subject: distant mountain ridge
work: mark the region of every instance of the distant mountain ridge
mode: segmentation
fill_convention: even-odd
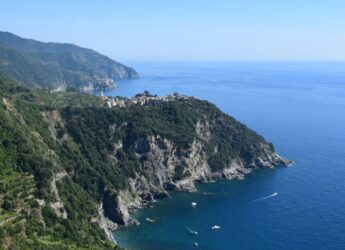
[[[114,86],[114,81],[118,79],[136,78],[140,75],[133,69],[115,61],[91,49],[84,48],[71,44],[47,42],[42,42],[31,39],[25,39],[11,33],[0,31],[0,73],[20,82],[29,87],[33,87],[53,89],[63,89],[70,87],[79,89],[110,88]]]

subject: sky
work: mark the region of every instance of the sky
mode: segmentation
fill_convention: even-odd
[[[210,61],[256,61],[265,60],[274,61],[297,60],[318,61],[345,60],[345,0],[170,0],[22,0],[0,0],[0,30],[14,33],[23,37],[39,40],[71,43],[96,50],[117,60],[128,61]]]

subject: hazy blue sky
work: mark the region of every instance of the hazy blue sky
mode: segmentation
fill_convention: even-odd
[[[0,0],[0,30],[12,32],[22,36],[40,40],[73,43],[99,51],[119,60],[345,60],[345,0],[170,0],[96,0]]]

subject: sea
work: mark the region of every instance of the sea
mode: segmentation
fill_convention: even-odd
[[[345,62],[132,62],[131,65],[141,74],[139,79],[117,81],[119,87],[104,94],[112,96],[125,96],[129,97],[146,90],[153,94],[164,95],[176,92],[196,97],[214,103],[224,112],[234,117],[272,142],[280,155],[295,161],[292,167],[279,167],[272,170],[264,169],[255,171],[242,180],[233,180],[197,185],[199,193],[172,192],[171,198],[157,201],[152,208],[143,209],[133,215],[142,224],[115,231],[114,236],[119,245],[127,249],[181,249],[262,249],[266,250],[285,249],[298,250],[345,249]],[[144,218],[157,218],[156,223],[147,222]],[[221,226],[217,231],[210,228],[215,225]],[[197,231],[198,235],[191,234],[190,230]],[[192,201],[197,203],[196,207],[191,206]],[[203,191],[210,195],[202,195]]]

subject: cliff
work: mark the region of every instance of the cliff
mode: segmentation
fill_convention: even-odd
[[[126,225],[130,220],[130,214],[135,210],[144,206],[157,199],[169,196],[168,191],[196,191],[195,183],[212,181],[218,179],[242,179],[254,169],[290,165],[290,161],[279,156],[274,150],[273,145],[244,125],[222,112],[212,104],[191,97],[174,95],[164,97],[140,95],[129,100],[124,108],[105,109],[113,115],[122,117],[122,112],[133,119],[123,118],[103,126],[111,128],[109,132],[110,138],[118,138],[108,142],[114,145],[108,153],[108,157],[115,164],[131,157],[137,166],[127,178],[126,185],[116,188],[107,187],[102,199],[105,215],[114,222],[120,225]],[[71,118],[79,121],[83,118],[83,123],[92,124],[79,112]],[[77,128],[68,127],[74,131]],[[82,125],[78,121],[78,126]],[[76,137],[84,136],[80,134]]]
[[[130,213],[156,199],[167,197],[170,190],[185,191],[195,191],[195,182],[205,182],[221,178],[231,179],[242,178],[251,171],[258,168],[270,168],[291,163],[276,154],[272,144],[268,143],[264,138],[231,117],[223,113],[211,103],[190,97],[161,98],[151,99],[139,95],[136,102],[130,102],[126,107],[107,106],[107,100],[78,92],[51,93],[41,90],[28,90],[0,77],[1,96],[0,115],[1,128],[0,135],[0,167],[7,170],[6,183],[1,182],[0,186],[10,187],[9,183],[17,176],[25,176],[31,187],[30,192],[18,191],[18,187],[2,189],[0,198],[1,214],[7,218],[0,241],[12,247],[27,248],[48,248],[53,244],[62,248],[79,248],[108,249],[115,246],[106,240],[103,228],[111,238],[111,231],[118,226],[130,223]]]

